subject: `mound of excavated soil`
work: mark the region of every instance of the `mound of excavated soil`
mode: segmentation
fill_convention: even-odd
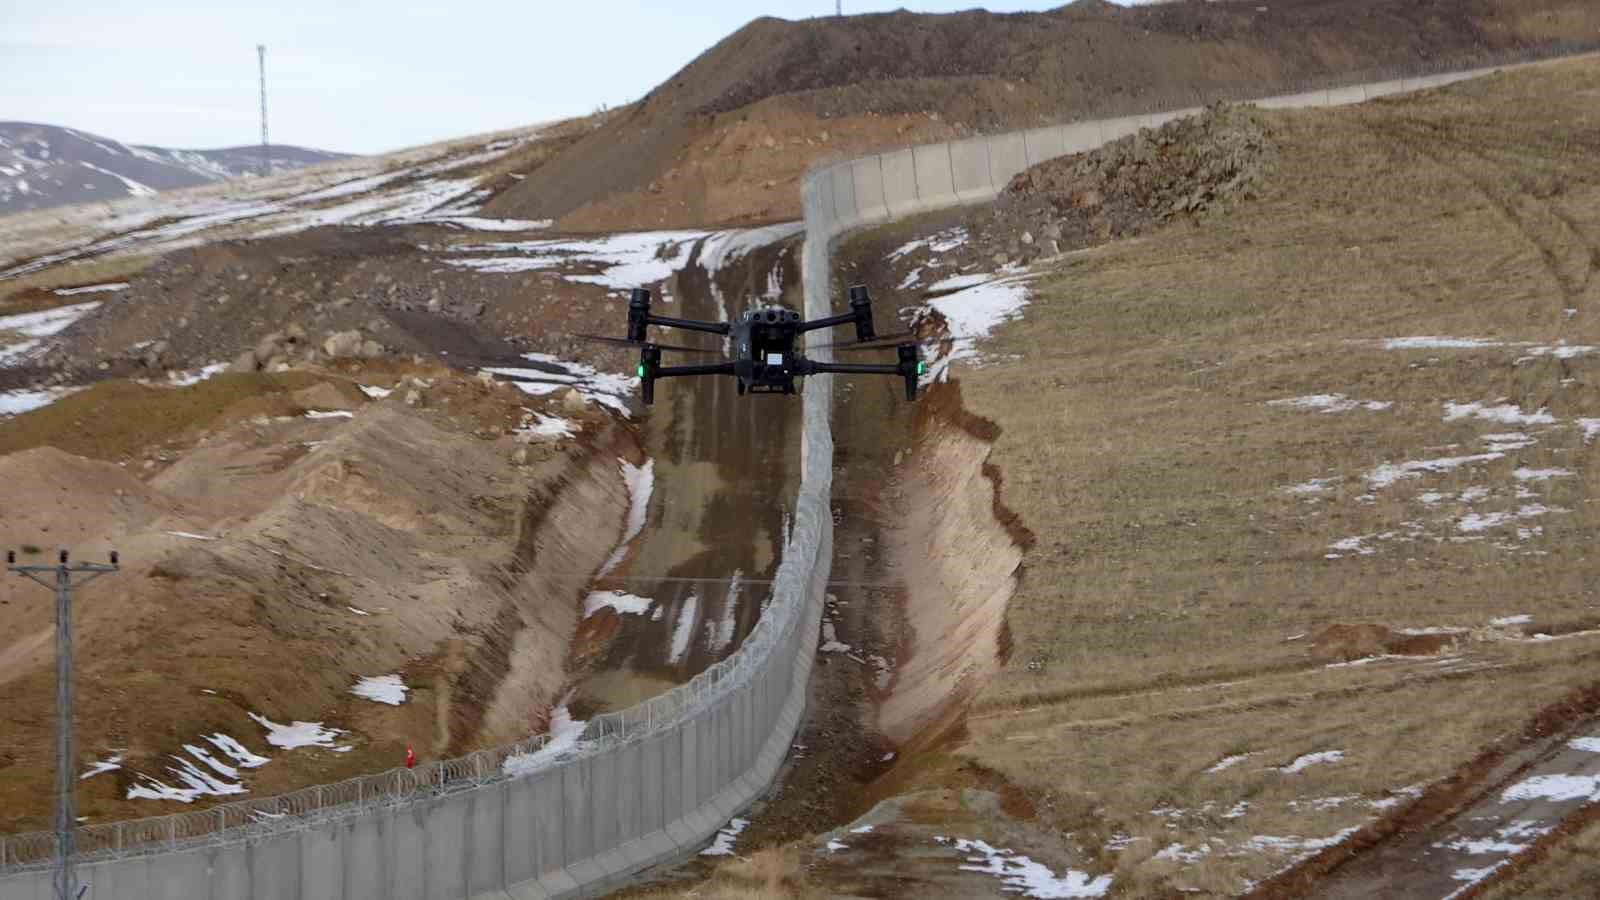
[[[944,15],[897,13],[788,21],[760,18],[717,44],[651,92],[502,193],[487,207],[493,214],[519,218],[560,218],[562,228],[608,230],[644,222],[667,226],[799,217],[795,177],[814,161],[984,130],[1015,128],[1162,100],[1192,106],[1199,97],[1270,92],[1286,83],[1382,66],[1407,65],[1552,40],[1594,39],[1600,10],[1583,0],[1483,0],[1446,4],[1418,4],[1409,0],[1286,0],[1269,4],[1185,2],[1126,8],[1080,3],[1045,13],[1001,14],[973,11]]]
[[[425,760],[535,733],[566,679],[567,649],[580,613],[583,580],[558,575],[597,570],[620,536],[630,500],[616,461],[639,457],[633,433],[598,407],[549,408],[572,424],[574,437],[536,442],[516,433],[528,407],[551,406],[510,386],[433,370],[428,378],[410,376],[387,399],[371,401],[335,375],[225,376],[185,389],[148,389],[128,405],[107,403],[110,382],[46,408],[65,411],[58,441],[76,421],[83,449],[140,453],[129,419],[148,406],[156,431],[190,431],[138,466],[92,461],[49,446],[0,456],[0,542],[43,562],[60,542],[88,560],[121,549],[124,569],[85,588],[76,598],[79,761],[83,770],[116,755],[120,766],[81,783],[81,811],[95,822],[188,809],[223,798],[257,797],[400,765],[408,744]],[[53,675],[49,594],[13,577],[0,582],[0,723],[0,831],[48,827]],[[221,733],[266,762],[223,779],[243,792],[193,796],[193,804],[127,797],[130,789],[194,787],[179,774],[187,764],[209,771],[202,752],[236,757],[208,738]],[[268,727],[251,714],[279,723],[320,722],[334,732],[321,748],[270,744]],[[393,676],[409,689],[398,707],[352,694],[361,679]],[[308,418],[298,412],[309,405],[348,409],[354,415]],[[258,413],[234,414],[265,399],[282,405]],[[25,416],[6,423],[0,434],[28,425]]]
[[[1253,197],[1276,166],[1278,151],[1262,113],[1253,106],[1217,104],[1202,114],[1170,122],[1153,131],[1147,129],[1088,153],[1049,160],[1014,177],[1004,190],[1002,203],[1041,198],[1057,211],[1082,210],[1090,214],[1090,225],[1100,221],[1121,233],[1135,232],[1155,221],[1186,213],[1198,214],[1231,201]]]

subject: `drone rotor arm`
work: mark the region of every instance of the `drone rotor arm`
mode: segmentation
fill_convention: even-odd
[[[646,324],[692,331],[722,335],[728,335],[731,330],[731,324],[724,322],[708,322],[659,316],[648,314],[643,318]]]

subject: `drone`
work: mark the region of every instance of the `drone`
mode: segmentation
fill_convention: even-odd
[[[707,322],[654,315],[651,311],[651,291],[636,287],[630,294],[626,340],[589,334],[579,337],[641,349],[636,373],[641,381],[643,403],[653,405],[655,381],[660,378],[711,375],[731,375],[736,379],[738,394],[753,393],[795,394],[797,378],[824,373],[889,375],[903,377],[906,399],[915,400],[919,378],[925,372],[917,341],[885,342],[914,336],[908,333],[878,337],[873,327],[870,296],[865,284],[849,287],[849,312],[806,322],[799,312],[777,304],[750,308],[732,322]],[[710,364],[662,366],[662,352],[715,353],[704,349],[663,344],[647,340],[647,328],[652,325],[727,336],[731,339],[733,361]],[[813,361],[802,355],[797,339],[805,332],[854,324],[856,341],[827,345],[843,350],[895,350],[896,363],[862,364]]]

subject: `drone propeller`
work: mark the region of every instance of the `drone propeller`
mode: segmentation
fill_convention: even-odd
[[[641,348],[647,346],[653,346],[663,350],[714,356],[723,356],[722,351],[713,349],[697,348],[654,342],[644,342],[606,336],[581,333],[569,333],[569,336],[590,341],[632,348]]]

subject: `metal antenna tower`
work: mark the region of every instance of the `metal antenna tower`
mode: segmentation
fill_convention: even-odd
[[[81,892],[73,867],[76,823],[75,810],[75,757],[73,747],[73,710],[71,608],[71,590],[119,568],[118,553],[112,550],[109,565],[79,563],[70,567],[68,550],[61,548],[57,565],[17,565],[14,551],[7,551],[7,569],[55,591],[56,598],[56,742],[57,806],[56,810],[57,866],[53,881],[55,900],[80,900]],[[73,574],[88,574],[74,584]],[[40,576],[44,573],[54,573],[53,581]]]
[[[265,44],[257,44],[259,71],[260,97],[261,143],[261,175],[265,176],[270,174],[267,107],[265,71]]]

